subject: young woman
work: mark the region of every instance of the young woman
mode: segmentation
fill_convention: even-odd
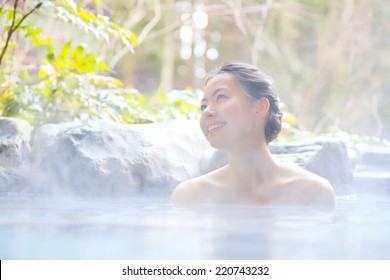
[[[177,186],[172,195],[171,200],[175,206],[185,206],[190,204],[209,203],[239,204],[280,205],[323,205],[334,207],[335,203],[335,195],[332,187],[327,180],[299,167],[278,162],[269,150],[268,143],[275,139],[281,129],[282,114],[279,108],[277,95],[273,87],[271,79],[256,67],[242,63],[232,63],[223,66],[215,71],[208,77],[204,90],[204,97],[201,102],[201,111],[200,126],[205,136],[212,147],[226,151],[229,159],[228,165],[205,175],[186,181]]]

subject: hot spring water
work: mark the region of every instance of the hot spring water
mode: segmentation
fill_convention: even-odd
[[[46,197],[47,198],[5,197],[0,198],[0,259],[390,259],[390,197],[370,197],[355,195],[337,197],[337,209],[333,212],[311,209],[304,207],[227,206],[206,206],[190,209],[175,209],[165,200],[129,199],[125,198],[91,199]]]

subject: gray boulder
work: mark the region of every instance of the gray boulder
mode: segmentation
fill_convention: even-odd
[[[101,120],[90,121],[86,124],[74,123],[45,125],[36,130],[33,138],[32,153],[29,160],[25,159],[28,152],[29,126],[22,121],[2,118],[2,143],[9,143],[3,146],[0,170],[0,194],[24,193],[35,194],[39,193],[46,194],[56,192],[90,196],[146,194],[169,195],[175,186],[181,182],[221,167],[227,163],[227,155],[211,148],[205,139],[196,121],[172,121],[164,123],[127,125]],[[292,162],[328,179],[332,184],[337,194],[348,193],[352,175],[344,142],[326,139],[316,139],[287,144],[271,143],[270,147],[273,154],[282,161]],[[14,143],[8,140],[15,139]]]
[[[21,119],[13,118],[0,117],[0,166],[7,167],[16,167],[20,165],[26,159],[29,154],[29,145],[31,129],[30,125],[25,121]]]
[[[363,153],[358,161],[354,174],[354,185],[358,193],[365,195],[369,194],[380,195],[390,195],[390,148],[378,148],[375,150],[367,151]]]
[[[32,162],[45,172],[48,184],[73,193],[89,195],[102,195],[144,193],[168,194],[179,182],[198,175],[200,172],[199,167],[200,155],[209,148],[196,122],[186,121],[176,121],[154,124],[141,124],[127,125],[101,120],[95,120],[84,125],[70,124],[46,125],[38,129],[34,136]]]
[[[311,140],[298,141],[291,143],[270,143],[270,149],[272,153],[279,161],[293,163],[316,174],[325,178],[332,184],[336,194],[347,194],[352,192],[351,183],[353,178],[352,171],[345,143],[341,140],[325,138],[318,138]],[[203,159],[201,172],[206,173],[226,165],[228,161],[227,155],[223,152],[215,150],[211,150]]]
[[[43,194],[42,191],[43,191],[42,186],[36,185],[34,180],[32,180],[31,172],[26,169],[30,168],[26,165],[22,165],[17,168],[12,167],[8,168],[0,167],[0,197],[25,196],[35,196]]]
[[[313,151],[313,153],[305,162],[302,167],[318,175],[327,179],[332,185],[337,195],[341,195],[348,194],[355,191],[352,188],[353,177],[352,168],[348,154],[346,145],[344,141],[335,139],[324,138],[315,140],[312,144],[319,149]]]

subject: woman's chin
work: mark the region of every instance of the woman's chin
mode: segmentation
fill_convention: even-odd
[[[208,141],[211,147],[215,148],[216,149],[226,151],[228,150],[228,146],[226,142],[221,139],[208,139]]]
[[[229,143],[228,143],[230,138],[229,137],[223,130],[217,130],[219,131],[212,132],[205,135],[207,140],[211,146],[212,147],[219,150],[227,150]]]

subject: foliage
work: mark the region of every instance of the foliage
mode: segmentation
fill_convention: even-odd
[[[281,102],[280,105],[281,110],[283,113],[282,123],[282,127],[281,131],[276,140],[276,141],[283,142],[292,142],[298,140],[296,139],[309,138],[313,138],[317,135],[312,132],[303,130],[300,126],[298,119],[294,114],[289,111],[285,103]]]
[[[168,92],[164,92],[162,91],[158,92],[149,98],[149,103],[150,113],[155,116],[153,120],[156,121],[165,121],[173,119],[198,119],[200,116],[200,99],[198,94],[190,89],[187,89],[182,91],[176,90]]]
[[[0,12],[3,22],[8,28],[4,28],[5,38],[2,44],[2,55],[5,59],[1,65],[0,80],[0,114],[4,116],[12,116],[24,118],[35,125],[50,122],[68,121],[76,119],[85,119],[93,117],[101,117],[129,123],[142,121],[143,115],[144,99],[136,90],[124,88],[121,81],[108,75],[109,67],[93,53],[86,53],[86,46],[81,44],[73,47],[71,42],[65,42],[56,53],[53,38],[40,36],[43,31],[26,18],[39,8],[46,9],[45,12],[55,13],[61,19],[83,29],[86,32],[91,32],[98,38],[104,38],[108,41],[111,36],[119,36],[128,47],[132,47],[136,42],[136,38],[133,33],[109,21],[108,17],[96,16],[71,0],[57,1],[40,1],[27,12],[20,11],[17,0],[11,6],[3,5]],[[23,39],[28,39],[35,48],[36,52],[44,51],[44,58],[35,63],[30,63],[18,68],[13,67],[17,64],[16,57],[11,54],[21,42],[14,36],[17,29],[24,33]]]
[[[12,36],[21,25],[27,17],[42,6],[42,2],[35,5],[32,9],[25,14],[21,15],[18,11],[17,8],[19,0],[15,0],[14,3],[13,9],[11,10],[4,9],[5,3],[6,5],[8,1],[3,4],[0,9],[0,16],[6,16],[7,20],[9,23],[3,31],[7,31],[7,34],[5,42],[0,53],[0,64],[1,64],[11,40]]]
[[[83,8],[72,0],[65,0],[47,1],[47,0],[42,2],[46,8],[54,9],[58,17],[65,22],[73,24],[87,33],[90,32],[96,36],[96,38],[104,38],[108,44],[111,37],[119,37],[125,45],[133,50],[133,46],[137,43],[137,38],[131,31],[111,22],[107,16],[99,15],[95,15],[91,12]]]
[[[4,9],[3,13],[6,17],[6,24],[16,23],[26,38],[34,45],[38,52],[44,50],[44,57],[35,63],[31,63],[20,69],[14,69],[15,57],[11,55],[19,42],[15,40],[10,44],[9,53],[5,53],[5,59],[0,76],[0,111],[2,115],[24,118],[36,126],[49,122],[71,121],[76,119],[85,120],[92,118],[104,118],[125,123],[140,123],[162,121],[177,118],[196,118],[199,114],[197,96],[189,90],[184,91],[160,92],[147,100],[134,89],[124,87],[121,81],[108,75],[110,69],[104,62],[95,55],[86,51],[87,47],[83,44],[75,45],[70,42],[66,42],[56,50],[53,38],[42,36],[43,30],[35,26],[32,22],[26,21],[27,25],[18,24],[22,18],[27,19],[21,10]],[[72,1],[42,1],[44,8],[53,10],[63,20],[72,23],[87,32],[92,32],[98,39],[103,38],[108,40],[110,36],[119,36],[129,47],[136,43],[136,38],[131,32],[108,21],[107,17],[95,16]]]

